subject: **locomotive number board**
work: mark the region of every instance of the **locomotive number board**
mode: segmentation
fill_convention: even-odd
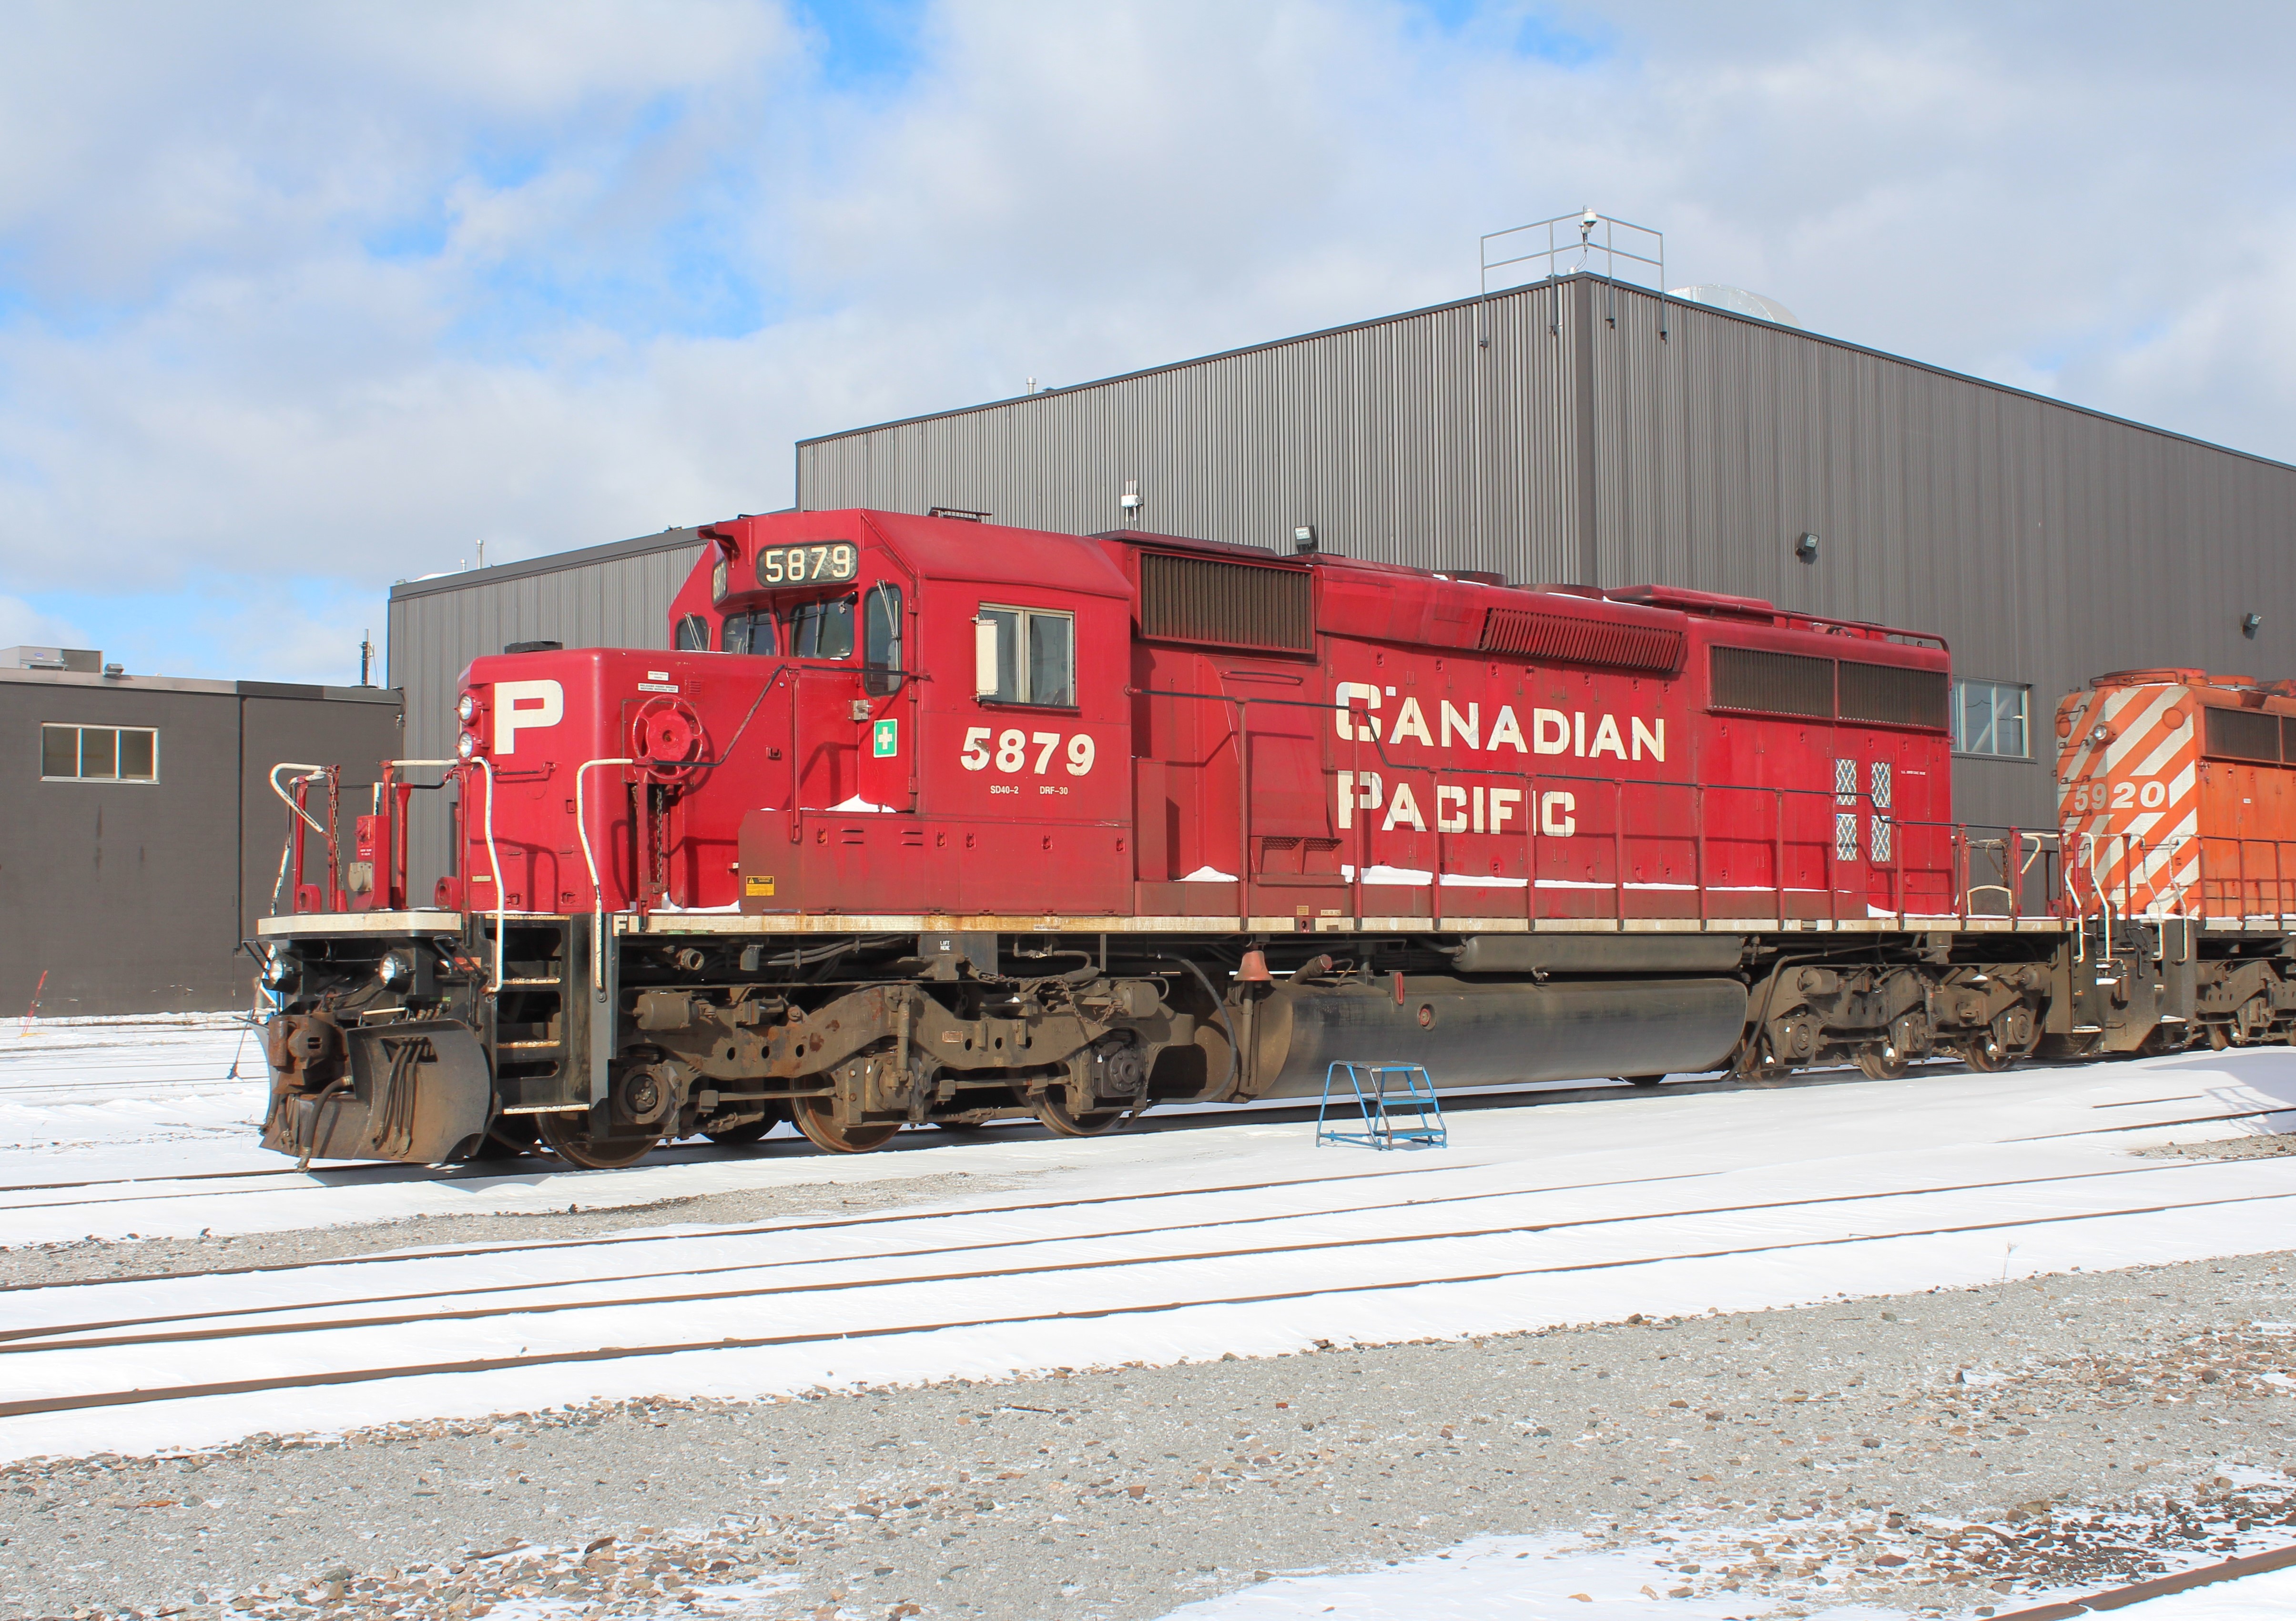
[[[849,542],[829,542],[760,549],[756,558],[756,577],[760,585],[772,586],[842,582],[853,579],[857,572],[857,549]]]

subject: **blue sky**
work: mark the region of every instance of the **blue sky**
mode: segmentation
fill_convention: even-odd
[[[556,0],[349,9],[243,1],[186,9],[20,6],[0,72],[0,643],[70,641],[152,673],[348,682],[392,579],[571,547],[786,502],[796,438],[1131,368],[1470,293],[1480,234],[1587,204],[1665,230],[1670,281],[1734,282],[1779,298],[1815,329],[2296,461],[2290,101],[2277,76],[2296,34],[2284,8],[1735,5],[1289,0],[1234,4]]]

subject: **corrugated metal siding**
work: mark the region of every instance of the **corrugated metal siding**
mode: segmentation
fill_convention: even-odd
[[[668,604],[690,574],[701,548],[693,530],[682,530],[630,544],[614,554],[556,569],[524,564],[395,586],[389,606],[387,643],[390,680],[406,692],[406,738],[407,758],[443,758],[453,755],[459,729],[453,713],[462,673],[476,657],[501,652],[512,641],[556,640],[570,647],[668,648]],[[418,819],[410,855],[412,893],[423,897],[446,867],[447,840],[439,818]]]
[[[1327,549],[1421,566],[1495,569],[1519,581],[1660,582],[1759,597],[1814,612],[1897,623],[1944,634],[1964,675],[2030,683],[2037,762],[1957,761],[1957,803],[1971,820],[2046,827],[2054,821],[2046,724],[2059,695],[2109,668],[2180,663],[2267,676],[2296,674],[2296,470],[1823,338],[1586,278],[1574,278],[1061,391],[809,441],[797,447],[799,506],[987,509],[1003,521],[1079,533],[1119,527],[1126,480],[1138,480],[1145,528],[1285,548],[1294,524],[1314,522]],[[1808,530],[1823,537],[1815,565],[1794,560],[1792,538]],[[2243,640],[2238,621],[2249,610],[2266,615],[2259,640]]]
[[[935,505],[988,511],[1000,522],[1083,534],[1122,526],[1126,486],[1136,483],[1144,503],[1136,520],[1144,528],[1289,551],[1293,527],[1313,522],[1324,546],[1355,556],[1500,570],[1515,578],[1568,579],[1573,571],[1577,437],[1569,413],[1567,340],[1548,331],[1553,294],[1494,298],[1486,311],[1458,305],[945,416],[870,429],[798,446],[800,507],[815,510],[861,504],[922,512]],[[1477,344],[1480,320],[1491,343]]]
[[[1619,324],[1591,327],[1598,429],[1598,582],[1613,585],[1651,579],[1765,597],[1792,607],[1931,630],[1948,640],[1960,675],[2031,684],[2035,751],[2047,757],[2046,720],[2060,695],[2104,670],[2170,663],[2271,675],[2296,667],[2296,586],[2284,563],[2296,547],[2296,470],[1807,334],[1670,302],[1661,339],[1656,298],[1621,287]],[[1957,804],[1970,819],[2046,826],[2054,816],[2047,765],[1965,759],[1956,762]],[[1792,542],[1805,530],[1822,536],[1816,563],[1797,561]],[[2261,639],[2243,639],[2239,620],[2249,610],[2267,616]]]

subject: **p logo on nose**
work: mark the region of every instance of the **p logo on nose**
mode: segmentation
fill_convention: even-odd
[[[494,753],[499,757],[513,754],[519,730],[556,725],[563,717],[563,691],[560,683],[554,680],[499,682],[495,690],[496,733]]]

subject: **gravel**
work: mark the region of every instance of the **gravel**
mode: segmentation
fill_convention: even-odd
[[[2296,1134],[2262,1134],[2214,1141],[2165,1144],[2136,1150],[2135,1156],[2147,1158],[2178,1158],[2214,1160],[2235,1160],[2278,1157],[2296,1153]]]
[[[645,1203],[487,1215],[437,1215],[377,1223],[234,1236],[110,1241],[93,1238],[75,1242],[0,1248],[0,1286],[12,1287],[176,1274],[221,1268],[250,1268],[439,1246],[552,1241],[678,1225],[734,1224],[816,1216],[845,1215],[1009,1191],[1039,1179],[1026,1175],[979,1175],[959,1171],[872,1182],[811,1183],[727,1192]]]
[[[515,1614],[1146,1618],[1272,1574],[1390,1562],[1488,1533],[1589,1537],[1595,1546],[1673,1541],[1684,1589],[1733,1594],[1749,1611],[1855,1601],[1956,1613],[1988,1611],[2045,1584],[2132,1580],[2296,1520],[2289,1493],[2296,1257],[2277,1255],[1719,1317],[1640,1322],[1466,1342],[1339,1347],[1287,1358],[1070,1371],[1026,1381],[835,1393],[742,1406],[658,1400],[314,1437],[266,1437],[197,1457],[45,1460],[0,1470],[0,1567],[14,1571],[0,1615],[477,1617],[516,1600]]]

